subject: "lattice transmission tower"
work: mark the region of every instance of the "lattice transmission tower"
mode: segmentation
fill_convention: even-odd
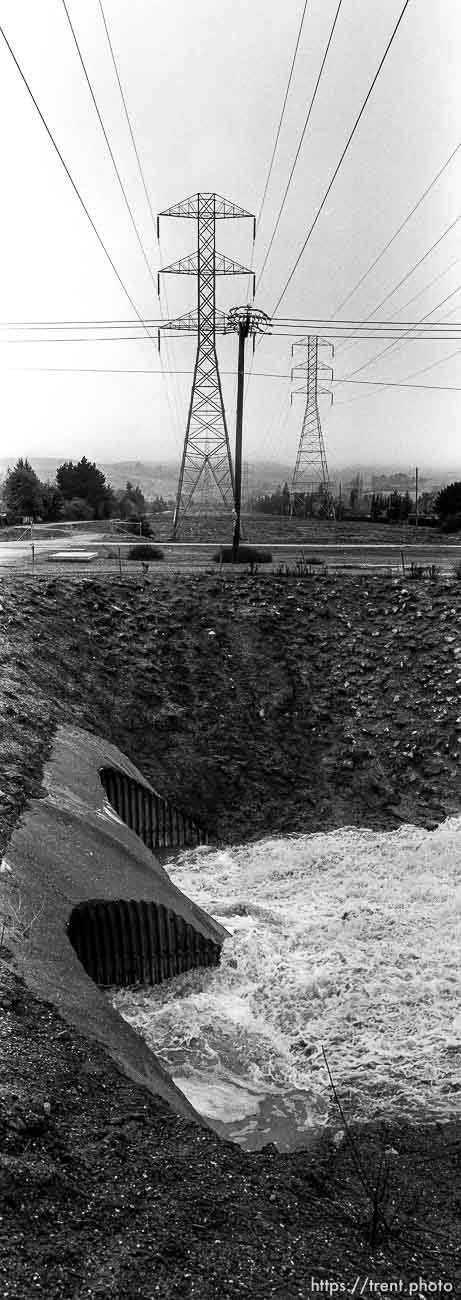
[[[197,222],[197,246],[196,251],[163,268],[159,274],[182,274],[197,277],[197,309],[164,323],[161,328],[175,332],[197,332],[197,348],[173,523],[173,537],[185,515],[192,513],[205,513],[219,504],[231,513],[234,505],[234,476],[216,347],[216,334],[226,332],[227,315],[216,307],[216,276],[252,274],[247,267],[216,251],[215,232],[217,220],[253,219],[253,240],[255,236],[255,217],[240,206],[214,193],[200,192],[160,212],[157,222],[157,235],[161,217],[190,218]]]
[[[329,476],[326,452],[319,411],[319,394],[326,394],[333,401],[333,395],[329,389],[319,385],[319,379],[328,371],[331,380],[333,376],[333,369],[318,358],[319,345],[329,347],[334,354],[332,345],[315,335],[296,341],[292,348],[292,356],[296,347],[303,347],[306,351],[306,359],[292,367],[291,376],[296,371],[306,372],[305,384],[294,391],[305,395],[305,409],[290,492],[290,515],[302,515],[319,512],[334,518],[334,505]]]

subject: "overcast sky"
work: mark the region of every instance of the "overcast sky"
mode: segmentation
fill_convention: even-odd
[[[102,0],[154,213],[199,190],[216,191],[257,214],[260,206],[303,9],[300,0]],[[458,144],[460,115],[461,5],[458,0],[410,0],[398,33],[324,209],[281,305],[282,314],[329,319],[399,226]],[[20,332],[0,331],[2,455],[88,456],[102,460],[179,458],[192,376],[170,374],[166,383],[161,374],[83,373],[87,368],[159,368],[158,352],[150,341],[24,342]],[[61,166],[8,51],[0,41],[2,180],[0,270],[1,322],[135,319],[134,315]],[[1,24],[95,223],[139,312],[147,317],[158,317],[158,302],[129,219],[74,44],[62,0],[2,0]],[[407,382],[442,386],[440,390],[335,385],[335,405],[322,398],[321,414],[331,467],[355,461],[404,466],[461,466],[460,427],[461,393],[445,389],[461,385],[461,335],[456,357],[457,341],[404,342],[357,375],[362,380]],[[272,312],[328,185],[401,10],[403,0],[343,0],[318,93],[279,228],[256,299],[259,306]],[[66,0],[104,122],[153,270],[194,249],[197,233],[193,221],[163,221],[159,252],[121,103],[98,0]],[[264,260],[337,7],[337,0],[309,0],[273,171],[255,246],[256,272]],[[340,314],[348,320],[366,318],[444,231],[460,212],[461,149],[411,220]],[[245,457],[294,461],[302,416],[302,398],[289,407],[290,381],[257,377],[256,371],[290,373],[290,339],[265,340],[257,350],[245,415]],[[461,284],[460,222],[377,313],[380,320],[419,320]],[[251,222],[218,222],[217,247],[249,266],[252,257]],[[335,379],[350,373],[382,349],[376,340],[335,351]],[[167,277],[170,314],[183,312],[196,305],[193,279]],[[171,341],[163,353],[165,366],[188,372],[193,364],[196,342],[194,337]],[[247,300],[247,279],[218,280],[218,302],[225,308]],[[236,370],[236,339],[217,342],[222,372]],[[429,318],[461,323],[461,292]],[[225,403],[233,439],[235,380],[223,373]]]

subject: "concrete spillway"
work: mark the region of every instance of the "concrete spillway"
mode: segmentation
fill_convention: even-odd
[[[7,919],[6,941],[13,950],[22,974],[33,991],[56,1005],[64,1018],[105,1047],[129,1076],[165,1098],[182,1114],[196,1114],[141,1038],[120,1017],[98,985],[160,982],[191,968],[217,964],[226,931],[175,887],[151,850],[203,842],[207,834],[150,787],[141,774],[116,747],[78,729],[60,728],[43,775],[43,798],[30,800],[12,837],[0,869],[0,910]]]

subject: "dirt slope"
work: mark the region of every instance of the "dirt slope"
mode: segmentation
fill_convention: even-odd
[[[0,592],[1,676],[0,693],[1,738],[0,829],[4,846],[26,793],[37,790],[43,758],[56,722],[71,722],[102,734],[127,753],[161,792],[201,819],[215,836],[232,841],[275,831],[306,831],[353,823],[386,828],[407,819],[428,825],[461,807],[459,656],[461,652],[461,584],[356,579],[233,576],[153,578],[148,585],[87,580],[5,582]]]

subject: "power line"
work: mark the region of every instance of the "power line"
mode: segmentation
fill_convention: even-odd
[[[348,378],[351,378],[376,361],[388,352],[395,346],[395,342],[391,342],[383,351],[361,364],[355,371],[351,372]],[[421,323],[427,320],[434,312],[438,310],[448,301],[460,291],[461,285],[458,286],[438,304],[421,318]],[[402,339],[396,340],[399,343],[404,342],[407,336],[404,335]],[[411,335],[412,331],[412,326],[407,333]],[[418,334],[416,337],[420,337]]]
[[[264,259],[262,267],[258,277],[257,288],[260,285],[280,222],[297,163],[313,108],[325,64],[341,7],[342,0],[339,0],[335,16],[311,100],[288,180],[272,234]]]
[[[120,92],[121,98],[130,135],[138,166],[138,168],[154,229],[155,229],[156,219],[152,207],[138,150],[124,93],[106,18],[101,0],[98,0],[100,10],[110,52],[115,73]]]
[[[282,109],[276,133],[275,141],[270,162],[263,194],[256,220],[256,226],[258,230],[261,219],[266,199],[275,158],[282,125],[297,56],[301,36],[307,7],[308,0],[305,0],[294,51],[287,85],[283,102]]]
[[[78,40],[67,6],[66,0],[61,0],[72,35],[95,110],[104,138],[117,178],[120,188],[135,234],[142,256],[155,291],[156,291],[156,283],[133,212],[120,173],[97,102]]]
[[[456,351],[451,353],[448,357],[439,358],[428,366],[426,366],[404,377],[405,382],[417,377],[424,373],[426,373],[431,370],[442,364],[445,364],[455,357],[461,355],[461,349],[457,349]]]
[[[461,386],[455,386],[415,384],[393,381],[368,381],[358,380],[340,379],[332,381],[339,384],[352,383],[374,387],[393,388],[422,389],[436,391],[446,391],[461,392]]]
[[[425,293],[436,283],[447,274],[461,261],[461,256],[455,259],[428,283],[427,283],[409,300],[398,310],[397,315],[398,315]]]
[[[27,347],[41,345],[91,345],[99,343],[141,343],[152,342],[152,336],[143,334],[133,335],[94,335],[90,337],[83,335],[78,336],[54,337],[49,336],[41,338],[35,335],[31,338],[0,338],[0,346],[16,346],[21,345]],[[404,333],[387,332],[383,331],[378,333],[371,331],[367,333],[342,335],[339,337],[358,342],[391,340],[394,346],[403,342],[420,342],[424,341],[451,342],[461,337],[461,326],[454,327],[442,335],[431,326],[427,326],[424,333],[416,333],[405,325]],[[292,330],[275,333],[270,336],[276,339],[295,339],[299,337],[299,331]],[[369,364],[384,353],[381,353],[364,364]],[[172,336],[176,339],[184,337],[179,333]],[[176,373],[173,368],[170,373]],[[169,373],[167,368],[164,373]],[[330,337],[335,338],[334,333]]]
[[[374,307],[365,320],[368,321],[381,309],[406,281],[411,276],[458,223],[461,218],[459,215],[448,226],[429,248],[386,295],[379,304]],[[399,314],[420,295],[416,293],[400,310]],[[440,276],[425,287],[430,288]],[[420,293],[425,292],[422,289]]]
[[[461,144],[458,144],[432,180],[426,189],[390,239],[368,268],[366,272],[362,275],[353,288],[336,308],[333,314],[334,317],[340,312],[378,263],[392,245],[406,225],[428,195],[445,170],[446,170],[461,147]]]
[[[152,339],[146,325],[121,277],[113,260],[100,234],[59,148],[39,106],[37,101],[8,40],[3,28],[0,24],[0,33],[24,84],[50,140],[86,216],[111,267],[125,295],[142,326],[146,331],[148,337]]]
[[[284,116],[296,60],[306,12],[308,0],[305,0],[294,51],[288,80],[279,121],[273,150],[260,207],[255,222],[255,233],[259,230],[261,220],[269,185]],[[253,243],[249,274],[247,284],[247,297],[249,297],[254,264],[255,248],[255,243]],[[254,362],[254,350],[245,387],[244,403],[246,400]],[[235,403],[237,386],[236,382],[233,395],[233,404]]]
[[[405,1],[386,48],[354,124],[319,208],[313,221],[292,269],[274,308],[274,313],[277,311],[284,297],[303,255],[321,214],[351,143],[360,122],[384,64],[409,4],[410,0]]]
[[[6,373],[41,373],[81,373],[94,374],[98,373],[113,374],[128,374],[157,375],[161,377],[163,373],[161,369],[144,368],[123,368],[117,367],[111,368],[101,367],[26,367],[6,367]],[[435,391],[461,391],[461,386],[414,384],[410,383],[384,380],[376,381],[350,380],[345,378],[332,380],[336,384],[341,385],[351,383],[371,387],[425,389]],[[291,376],[287,373],[255,371],[254,378],[273,379],[287,382]],[[194,373],[192,369],[176,369],[166,372],[181,375],[189,375]],[[226,376],[235,376],[236,370],[220,371]]]
[[[156,226],[156,221],[152,207],[141,161],[122,84],[105,14],[101,0],[98,0],[107,40],[125,115],[137,163],[138,169],[149,210],[154,231]],[[172,384],[172,393],[175,410],[175,415],[173,415],[168,384],[165,378],[165,390],[174,432],[175,417],[179,430],[181,421],[179,412],[178,397],[176,391],[175,383]],[[165,293],[167,311],[169,312],[167,297]],[[165,349],[168,357],[168,345]],[[160,308],[163,320],[162,305]],[[164,370],[162,357],[161,365]]]
[[[399,322],[395,320],[377,320],[366,318],[362,320],[346,319],[339,321],[317,317],[311,318],[292,317],[274,317],[271,324],[278,328],[294,328],[298,333],[307,327],[313,332],[327,330],[339,336],[341,331],[353,329],[360,330],[396,329],[402,330],[410,325],[415,328],[420,325],[420,321]],[[57,329],[61,330],[74,328],[97,329],[103,328],[139,330],[140,324],[132,319],[116,318],[82,319],[77,318],[61,320],[0,321],[0,329],[24,330],[22,329]],[[152,318],[146,316],[141,318],[142,327],[148,326],[152,328],[161,326],[163,317]],[[444,322],[434,322],[433,326],[442,329],[455,327],[445,326]],[[191,337],[188,330],[184,337]],[[461,327],[461,320],[455,324]]]

